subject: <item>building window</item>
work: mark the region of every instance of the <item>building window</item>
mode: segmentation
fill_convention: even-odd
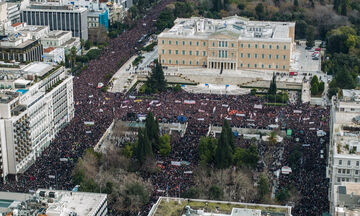
[[[262,58],[263,60],[265,55],[263,54],[262,54]]]
[[[285,44],[283,48],[285,51],[287,47],[286,46]]]
[[[190,66],[192,63],[191,59],[189,62]]]
[[[215,47],[215,42],[213,42],[213,47]]]
[[[248,64],[247,67],[250,68],[250,64]]]
[[[262,64],[261,67],[264,68],[264,64]]]
[[[357,184],[358,180],[358,179],[356,178],[354,179]]]
[[[254,54],[254,58],[257,59],[258,55],[257,57],[257,54]]]
[[[257,68],[257,64],[254,64],[254,67]]]
[[[350,174],[350,169],[347,169],[347,174]]]
[[[169,54],[171,54],[171,50],[169,50]]]
[[[269,63],[268,68],[271,69],[271,65]]]
[[[255,48],[258,48],[258,44],[255,44]]]
[[[196,61],[196,65],[199,65],[199,61]]]
[[[178,54],[178,50],[175,50],[175,54],[177,55]]]
[[[278,67],[280,66],[276,65],[276,69],[280,68]]]
[[[176,60],[176,64],[178,64],[178,60]]]
[[[351,165],[351,161],[349,159],[347,162],[348,167],[349,166]]]
[[[221,41],[218,41],[218,47],[221,47]]]
[[[165,62],[165,60],[163,58],[162,61],[163,65]]]
[[[185,45],[185,41],[182,41],[182,45]]]
[[[338,169],[338,173],[341,174],[341,169]]]
[[[356,166],[359,166],[359,161],[356,161]]]
[[[342,180],[339,178],[337,178],[337,182],[340,182]]]
[[[182,55],[185,55],[185,50],[182,50]]]
[[[189,51],[189,55],[192,55],[192,51]]]
[[[165,52],[164,48],[163,50],[162,48],[162,54],[166,53]]]
[[[182,64],[185,65],[185,60],[184,61],[183,59]]]
[[[173,63],[171,62],[173,61],[169,60],[169,64]]]
[[[169,45],[171,45],[171,40],[168,41]]]
[[[355,170],[355,174],[358,175],[359,174],[359,170]]]
[[[247,57],[250,58],[251,56],[250,52],[249,54],[248,52]]]
[[[199,56],[199,51],[196,51],[196,56]]]
[[[248,48],[252,47],[251,46],[251,44],[248,44]]]
[[[206,65],[206,63],[207,62],[203,61],[203,65]]]
[[[218,54],[219,59],[221,56],[221,51],[219,49]]]
[[[277,53],[276,58],[277,59],[279,59],[279,55]]]
[[[270,53],[268,57],[269,57],[270,60],[272,57],[272,55]]]
[[[263,44],[262,43],[262,48],[265,49],[265,45]]]
[[[206,46],[206,42],[203,42],[203,46]]]
[[[286,55],[283,55],[283,59],[286,60]]]
[[[272,49],[272,45],[269,45],[269,49]]]
[[[189,45],[192,46],[192,41],[191,42],[190,40]]]
[[[241,48],[243,48],[243,46],[245,45],[241,44]]]
[[[175,41],[175,44],[178,45],[178,41]]]
[[[286,66],[284,64],[283,67],[284,71],[286,68]]]
[[[164,44],[164,40],[162,40],[162,44]]]
[[[234,43],[231,43],[231,47],[234,47]]]
[[[279,49],[279,45],[276,45],[276,49],[278,50]]]
[[[206,51],[203,51],[203,56],[206,56]]]
[[[243,58],[243,53],[242,54],[241,52],[240,57]]]
[[[199,46],[199,42],[197,40],[196,45],[197,46]]]
[[[343,169],[342,172],[344,175],[346,171],[346,169]]]
[[[226,40],[225,45],[225,47],[228,47],[228,42]]]
[[[231,57],[234,57],[234,53],[231,53]]]
[[[215,56],[215,52],[212,52],[212,56]]]
[[[240,65],[241,69],[243,67],[243,63],[241,63]]]
[[[339,160],[339,165],[342,165],[342,160]]]

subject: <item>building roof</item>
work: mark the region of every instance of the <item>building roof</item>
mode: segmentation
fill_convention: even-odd
[[[160,197],[156,203],[149,212],[148,216],[163,216],[174,215],[179,216],[183,215],[198,216],[255,216],[263,215],[272,216],[291,216],[291,206],[270,205],[264,204],[244,203],[234,202],[220,201],[206,200],[188,199],[174,198]]]
[[[16,27],[23,24],[24,23],[18,22],[16,23],[15,23],[10,26],[15,27]]]
[[[259,21],[252,21],[243,17],[234,16],[221,19],[211,19],[198,17],[186,18],[179,18],[175,20],[175,25],[170,29],[166,30],[159,35],[159,37],[189,38],[204,39],[218,35],[227,35],[235,39],[242,40],[261,41],[284,42],[291,42],[290,32],[290,28],[295,26],[295,22],[281,22]]]
[[[24,72],[28,72],[26,73],[36,75],[40,77],[47,73],[48,72],[54,68],[50,65],[42,62],[35,62],[37,63],[29,64],[24,70]]]
[[[44,49],[44,53],[49,53],[53,51],[54,49],[55,51],[55,47],[49,47]]]

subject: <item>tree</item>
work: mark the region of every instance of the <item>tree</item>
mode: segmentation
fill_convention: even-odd
[[[303,20],[298,20],[296,21],[295,30],[295,35],[296,39],[305,39],[306,37],[307,27],[307,23]]]
[[[312,77],[311,84],[312,85],[316,84],[314,83],[319,84],[319,81],[317,76],[315,75]]]
[[[88,40],[86,41],[84,47],[85,45],[85,50],[89,50],[91,48],[92,44],[92,42]]]
[[[290,196],[289,192],[287,188],[283,188],[283,189],[277,191],[276,194],[276,199],[280,202],[282,203],[287,201],[290,197]]]
[[[315,96],[316,95],[317,95],[319,91],[318,90],[318,83],[314,83],[311,87],[310,91],[311,89],[311,95]]]
[[[143,165],[145,161],[148,157],[152,157],[153,153],[151,144],[147,134],[147,131],[142,129],[139,129],[138,132],[138,143],[136,151],[136,156],[141,166],[142,165]]]
[[[258,191],[260,198],[261,199],[263,200],[269,193],[270,191],[269,186],[269,182],[267,176],[264,174],[263,173],[260,177],[259,181],[258,182]]]
[[[76,61],[76,54],[77,52],[75,47],[73,46],[70,51],[70,57],[72,65],[72,69],[75,65]]]
[[[201,137],[200,140],[198,147],[200,158],[200,163],[203,165],[214,163],[215,159],[215,155],[217,146],[217,141],[215,138],[209,137]]]
[[[159,141],[159,127],[157,119],[155,121],[155,118],[151,111],[149,112],[146,118],[145,125],[145,130],[147,131],[147,135],[154,151],[157,150],[159,150],[159,145],[158,147]]]
[[[209,199],[212,200],[221,200],[223,196],[223,191],[220,187],[216,185],[212,185],[209,189],[208,194]]]
[[[183,198],[188,198],[195,199],[199,198],[199,193],[200,193],[198,189],[194,187],[189,187],[191,188],[188,188],[185,192],[181,194]]]
[[[159,151],[162,156],[166,156],[169,155],[169,154],[171,150],[170,140],[170,136],[167,134],[164,135],[159,138]]]
[[[306,46],[311,47],[313,47],[315,44],[314,31],[315,31],[313,26],[308,26],[306,36]]]
[[[256,146],[252,144],[247,148],[246,149],[242,148],[236,148],[234,155],[234,164],[240,167],[245,166],[253,168],[255,168],[259,159],[259,158]]]
[[[193,10],[190,3],[186,1],[187,2],[176,2],[175,5],[174,13],[175,17],[188,18],[192,16],[193,12]]]
[[[162,32],[165,28],[171,28],[174,24],[175,17],[174,16],[172,11],[168,9],[165,9],[165,10],[161,12],[155,24],[156,27],[158,32]]]
[[[319,94],[322,94],[324,92],[325,88],[325,84],[323,81],[319,83],[318,90]]]
[[[84,47],[84,43],[85,45],[84,39],[82,39],[80,40],[81,44],[81,55],[83,55]]]
[[[147,89],[146,90],[147,93],[152,93],[161,92],[166,90],[167,85],[164,74],[161,64],[160,65],[158,61],[155,61],[155,66],[152,70],[151,76],[149,77],[148,78],[146,82]]]
[[[224,122],[221,133],[216,150],[215,157],[215,166],[220,169],[224,169],[228,167],[232,164],[232,147],[231,145],[233,137],[229,135],[228,130],[232,130],[231,129],[226,119]]]
[[[268,89],[268,94],[272,95],[276,95],[277,90],[276,81],[276,76],[274,72],[272,80],[270,84],[269,91]]]
[[[343,16],[347,16],[347,10],[348,4],[348,0],[341,0],[341,13],[339,13]]]
[[[294,6],[297,7],[299,6],[299,4],[298,0],[294,0]]]
[[[255,11],[257,16],[259,20],[262,20],[265,16],[264,7],[262,3],[258,3],[256,7],[255,6]]]

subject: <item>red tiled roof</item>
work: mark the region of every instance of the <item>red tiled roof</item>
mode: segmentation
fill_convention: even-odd
[[[22,24],[21,22],[17,22],[17,23],[12,24],[12,27],[16,27]]]
[[[52,47],[49,47],[44,49],[44,53],[48,53],[54,50],[56,48]]]

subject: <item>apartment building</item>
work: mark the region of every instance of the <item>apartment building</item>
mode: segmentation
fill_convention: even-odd
[[[27,170],[40,155],[63,126],[67,124],[74,116],[73,85],[73,77],[67,74],[63,66],[54,66],[43,63],[33,63],[26,65],[10,64],[2,63],[0,78],[0,117],[0,137],[1,149],[0,154],[1,160],[1,175],[5,181],[8,175],[14,176]]]
[[[333,216],[334,215],[336,207],[337,186],[347,182],[360,183],[360,107],[360,90],[348,90],[344,89],[337,97],[332,99],[330,132],[329,156],[328,167],[328,175],[330,179],[329,195],[330,197],[330,210]]]
[[[179,18],[175,20],[175,24],[171,29],[167,29],[158,36],[158,53],[160,62],[165,66],[178,66],[206,67],[212,69],[216,69],[235,70],[239,69],[266,70],[289,71],[291,57],[294,47],[295,22],[279,22],[251,21],[246,18],[235,16],[221,19],[211,19],[195,17],[187,19]]]
[[[78,37],[81,39],[88,40],[87,12],[87,8],[76,8],[72,6],[66,6],[55,4],[48,3],[34,4],[29,6],[22,10],[20,15],[21,19],[21,22],[25,22],[31,25],[43,25],[50,26],[50,30],[56,30],[71,31],[73,37]]]

